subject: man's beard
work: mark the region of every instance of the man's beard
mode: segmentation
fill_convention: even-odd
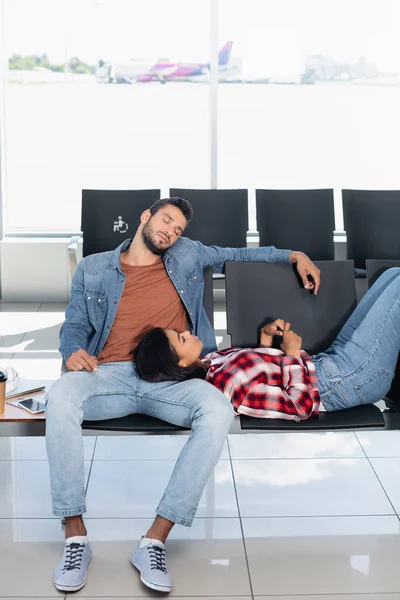
[[[150,226],[150,221],[143,226],[142,232],[142,238],[147,249],[152,253],[159,256],[163,256],[168,248],[162,248],[156,245],[153,241],[151,236],[154,234],[154,230]]]

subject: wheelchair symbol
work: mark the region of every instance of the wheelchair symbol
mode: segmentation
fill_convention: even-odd
[[[128,223],[124,221],[123,220],[121,216],[119,216],[117,221],[114,221],[113,230],[114,232],[118,232],[122,234],[127,232],[129,228]]]

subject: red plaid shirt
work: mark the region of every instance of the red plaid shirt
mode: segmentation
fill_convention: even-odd
[[[253,349],[231,348],[211,353],[203,358],[211,361],[207,376],[207,380],[223,392],[231,401],[237,414],[243,414],[256,417],[294,420],[299,421],[318,415],[320,400],[317,385],[317,379],[314,365],[306,352],[301,351],[301,359],[286,355],[280,350],[268,347],[261,347]]]

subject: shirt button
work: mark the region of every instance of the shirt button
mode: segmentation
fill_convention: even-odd
[[[196,279],[196,276],[194,276],[194,279]]]
[[[172,272],[173,271],[169,270],[169,273],[172,274]]]
[[[110,329],[110,326],[106,325],[108,326],[105,328]]]
[[[184,292],[182,289],[180,293],[183,294]]]
[[[88,296],[88,300],[91,300],[91,296]]]
[[[114,301],[114,304],[117,304],[117,301]]]
[[[122,279],[119,281],[124,282],[124,280]]]
[[[103,301],[99,298],[98,301],[100,303]]]

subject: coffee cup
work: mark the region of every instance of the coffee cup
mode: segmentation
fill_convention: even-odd
[[[7,377],[4,372],[0,371],[0,414],[3,414],[5,411],[5,405],[6,385]]]

